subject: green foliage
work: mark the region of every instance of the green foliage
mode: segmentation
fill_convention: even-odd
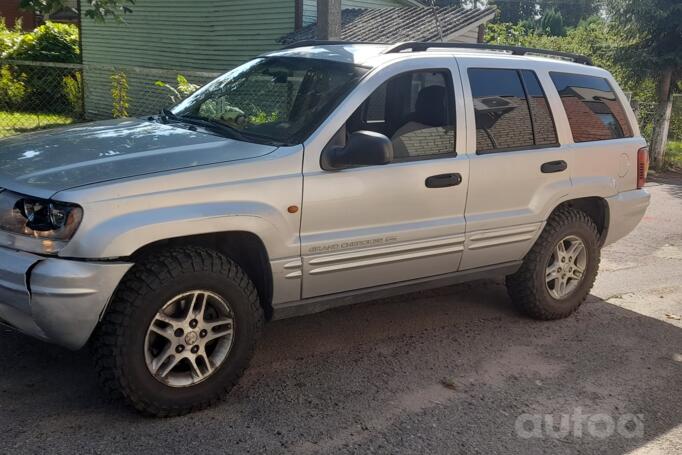
[[[670,141],[667,147],[667,151],[665,155],[665,160],[664,167],[668,169],[682,170],[682,141]]]
[[[128,95],[128,83],[127,76],[124,72],[120,71],[111,76],[112,86],[111,92],[113,103],[112,116],[115,118],[123,118],[128,117],[129,100]]]
[[[486,41],[495,44],[517,45],[535,48],[561,51],[589,56],[593,59],[595,65],[603,67],[611,72],[623,84],[624,90],[636,92],[636,84],[632,83],[630,75],[626,69],[614,61],[614,51],[618,45],[618,38],[612,34],[606,21],[598,17],[593,17],[568,30],[565,36],[550,36],[539,33],[522,25],[508,24],[491,24],[487,25]]]
[[[80,105],[76,91],[80,90],[77,71],[71,69],[28,66],[8,66],[3,85],[5,92],[12,92],[15,96],[8,98],[8,105],[24,110],[48,110],[52,112],[69,112]],[[2,54],[4,59],[67,63],[80,63],[78,36],[78,29],[75,25],[47,22],[30,33],[6,32],[6,28],[0,32],[11,36],[5,41],[10,43]],[[14,81],[10,86],[9,80]],[[24,86],[20,91],[19,86]]]
[[[607,0],[608,11],[614,25],[613,32],[619,34],[622,38],[616,57],[622,64],[632,69],[633,73],[641,75],[643,77],[660,74],[664,70],[672,68],[678,81],[682,76],[682,22],[682,3],[678,0]]]
[[[18,20],[13,29],[9,29],[6,25],[5,18],[0,17],[0,58],[6,52],[14,47],[21,36],[21,22]]]
[[[489,0],[487,4],[496,6],[499,11],[498,21],[505,23],[531,23],[535,25],[538,18],[543,16],[550,11],[555,11],[562,19],[562,25],[565,27],[574,27],[578,25],[580,21],[599,14],[601,7],[601,1],[589,0]]]
[[[542,14],[550,10],[554,10],[561,15],[564,27],[575,27],[582,21],[586,19],[599,14],[602,2],[593,0],[572,0],[568,1],[562,0],[538,0],[538,7]]]
[[[679,96],[674,99],[671,120],[669,137],[671,141],[672,140],[680,142],[682,146],[682,96]]]
[[[538,25],[541,32],[548,35],[557,36],[564,36],[566,33],[561,13],[556,10],[552,8],[546,11],[542,16],[539,21]]]
[[[279,113],[277,112],[268,113],[261,111],[256,114],[249,116],[248,121],[249,123],[258,125],[260,124],[271,123],[275,122],[279,120]]]
[[[71,124],[75,119],[69,116],[54,114],[49,114],[30,112],[18,112],[14,110],[8,111],[0,110],[0,138],[17,134],[43,129]]]
[[[62,89],[66,100],[68,104],[72,109],[72,116],[80,116],[84,115],[82,101],[82,89],[83,85],[82,80],[82,74],[77,72],[71,74],[63,79],[63,87]]]
[[[654,79],[656,83],[656,90],[658,106],[654,115],[650,149],[653,167],[664,165],[668,126],[666,113],[671,94],[679,89],[678,81],[682,80],[682,20],[682,2],[678,0],[607,0],[608,11],[613,24],[613,32],[621,36],[622,42],[615,54],[616,61],[623,65],[638,80]]]
[[[76,63],[80,62],[78,28],[71,24],[64,24],[48,22],[29,33],[22,34],[8,50],[4,52],[3,57],[9,59],[41,61],[49,62]]]
[[[176,81],[177,79],[177,86],[173,86],[160,80],[155,82],[155,85],[166,89],[170,92],[169,95],[173,103],[177,103],[190,95],[200,88],[200,86],[195,84],[190,83],[183,75],[178,75]]]
[[[7,65],[0,67],[0,110],[9,109],[20,104],[23,100],[26,92],[25,81],[26,77],[20,73],[18,79]]]
[[[536,0],[489,0],[488,5],[494,5],[498,8],[499,14],[499,21],[505,23],[519,23],[526,20],[534,20],[537,13],[537,4]]]
[[[120,22],[126,14],[132,13],[130,6],[135,4],[135,0],[82,0],[85,16],[99,22],[103,22],[107,19],[110,18]],[[22,9],[31,10],[38,13],[47,14],[55,12],[64,9],[64,0],[21,0],[20,5]]]

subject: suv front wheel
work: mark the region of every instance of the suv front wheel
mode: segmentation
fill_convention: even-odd
[[[207,407],[227,395],[248,365],[263,324],[264,316],[255,287],[244,271],[230,259],[212,250],[198,247],[172,248],[145,259],[133,267],[119,287],[94,339],[95,361],[100,381],[109,393],[124,399],[142,413],[157,416],[176,416]]]
[[[584,302],[594,283],[597,273],[600,260],[599,237],[597,229],[591,218],[584,212],[570,208],[560,208],[550,218],[542,233],[531,250],[526,256],[520,269],[514,274],[507,277],[507,289],[512,300],[523,312],[532,317],[545,320],[565,318],[572,313]]]

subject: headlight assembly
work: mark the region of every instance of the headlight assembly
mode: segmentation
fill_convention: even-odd
[[[82,219],[83,213],[82,208],[77,205],[29,197],[6,191],[0,191],[0,244],[11,246],[24,250],[42,253],[54,253],[60,250],[72,237],[76,231]]]

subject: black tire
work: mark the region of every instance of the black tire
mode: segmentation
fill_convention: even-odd
[[[225,397],[236,384],[249,363],[264,322],[264,317],[256,289],[246,274],[236,263],[215,251],[199,247],[181,247],[167,250],[146,258],[132,268],[120,285],[93,339],[94,360],[100,383],[110,396],[121,397],[130,405],[143,414],[160,417],[178,416],[208,407]],[[188,387],[171,387],[155,379],[146,366],[144,354],[147,329],[156,312],[175,296],[194,289],[206,289],[229,301],[235,322],[233,343],[228,355],[219,368],[202,382]]]
[[[594,283],[598,270],[600,259],[599,237],[597,229],[591,218],[584,212],[572,208],[564,207],[554,212],[537,241],[525,258],[521,267],[515,274],[507,276],[506,282],[509,295],[516,306],[525,314],[536,319],[549,320],[564,318],[576,311],[586,298]],[[548,290],[545,277],[546,269],[556,245],[567,236],[577,236],[583,241],[587,254],[587,263],[583,277],[578,286],[571,294],[562,299],[555,299]]]

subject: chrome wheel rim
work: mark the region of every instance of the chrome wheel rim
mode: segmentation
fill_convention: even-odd
[[[546,287],[549,293],[553,298],[558,300],[566,298],[574,292],[583,280],[588,258],[584,242],[576,236],[567,236],[557,243],[548,262],[545,275],[546,279]]]
[[[228,302],[215,293],[204,290],[196,290],[178,295],[171,299],[159,310],[150,323],[145,339],[145,359],[148,370],[157,380],[171,387],[186,387],[195,385],[207,379],[225,362],[232,348],[234,337],[234,315]]]

